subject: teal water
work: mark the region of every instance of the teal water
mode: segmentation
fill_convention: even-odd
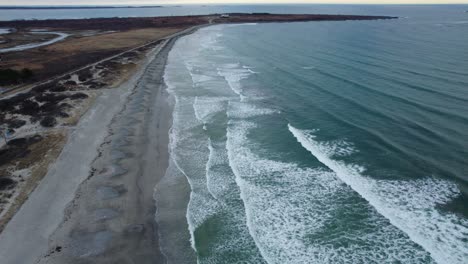
[[[419,9],[392,9],[401,19],[381,21],[319,22],[276,24],[217,25],[205,28],[178,40],[169,56],[165,77],[169,92],[175,100],[174,121],[171,136],[172,167],[188,179],[191,191],[186,215],[190,237],[187,248],[173,248],[181,252],[193,250],[199,263],[465,263],[468,259],[468,229],[466,187],[468,179],[468,16],[460,7],[423,7]]]

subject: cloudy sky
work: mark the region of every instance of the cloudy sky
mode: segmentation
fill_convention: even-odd
[[[468,0],[293,0],[289,1],[285,0],[152,0],[125,0],[121,1],[117,0],[12,0],[0,0],[0,5],[107,5],[111,4],[118,5],[134,4],[141,5],[145,4],[149,5],[170,4],[196,4],[205,3],[210,4],[229,3],[281,3],[285,4],[292,3],[362,3],[385,4],[409,4],[414,3],[427,4],[436,3],[440,4],[449,3],[468,3]]]

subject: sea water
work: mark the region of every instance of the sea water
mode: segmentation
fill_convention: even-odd
[[[167,250],[183,252],[193,251],[195,258],[186,262],[212,263],[468,263],[468,227],[466,189],[468,178],[468,17],[460,7],[424,7],[394,10],[397,20],[250,24],[209,26],[178,40],[169,56],[165,77],[168,90],[175,102],[170,142],[172,170],[187,179],[191,191],[185,216],[187,222],[187,243]],[[161,244],[174,243],[161,238]]]

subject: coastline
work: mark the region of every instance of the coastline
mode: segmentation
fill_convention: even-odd
[[[154,193],[154,188],[164,176],[170,160],[168,149],[172,109],[163,79],[164,70],[168,54],[177,38],[210,24],[206,24],[186,29],[168,37],[153,59],[148,59],[144,66],[128,80],[113,91],[105,89],[81,119],[69,138],[61,154],[37,188],[30,196],[0,235],[0,256],[8,263],[28,263],[37,260],[41,263],[79,263],[89,257],[102,262],[145,263],[144,261],[163,262],[165,257],[164,249],[159,246],[158,236],[163,235],[154,220],[156,212],[155,203],[161,204],[162,194]],[[187,202],[191,191],[186,178],[178,180],[184,195],[171,197]],[[171,217],[163,219],[158,215],[158,222],[165,221],[166,224],[174,224]],[[178,208],[177,217],[180,221],[181,212],[186,212],[186,207]],[[72,175],[62,178],[69,171],[78,172],[79,176]],[[135,173],[131,177],[121,177],[129,173]],[[140,118],[133,118],[137,111],[143,111],[137,114]],[[148,81],[143,80],[150,75],[152,79]],[[16,246],[27,241],[22,248]],[[159,87],[148,87],[148,84],[154,84]],[[116,166],[110,168],[106,165],[110,163]],[[188,252],[186,260],[193,257]],[[162,250],[154,253],[155,247]],[[65,197],[58,201],[54,197]],[[31,219],[36,219],[31,226]],[[163,193],[162,187],[158,186]]]
[[[298,23],[294,25],[262,24],[251,26],[226,25],[211,27],[216,21],[209,20],[209,27],[199,31],[195,28],[165,38],[138,52],[141,56],[127,55],[70,76],[46,89],[32,89],[34,97],[6,101],[21,111],[26,100],[45,104],[42,100],[66,96],[58,105],[72,104],[67,112],[28,111],[41,122],[48,117],[57,118],[58,125],[47,128],[17,112],[3,115],[14,124],[23,120],[27,122],[10,144],[0,145],[4,154],[23,141],[29,144],[27,150],[41,149],[56,154],[46,157],[38,151],[8,163],[17,165],[14,172],[0,167],[0,176],[17,182],[16,189],[32,182],[35,186],[28,192],[21,192],[23,199],[15,210],[7,209],[14,217],[5,240],[0,226],[0,263],[176,263],[238,263],[345,262],[351,259],[360,262],[462,263],[468,256],[466,234],[466,210],[461,206],[466,199],[456,177],[445,177],[445,171],[461,177],[464,161],[453,155],[464,144],[463,137],[450,137],[465,125],[460,115],[466,108],[450,108],[448,102],[465,100],[459,83],[467,82],[452,59],[464,49],[458,44],[463,32],[463,25],[447,23],[443,31],[434,30],[434,24],[442,25],[447,13],[440,15],[426,14],[396,23]],[[15,162],[42,164],[42,158],[48,161],[39,180],[31,173],[23,179],[24,166]],[[50,132],[64,132],[63,142],[49,140]],[[0,216],[5,197],[12,189],[0,193]],[[366,104],[356,99],[376,99],[379,103]],[[102,69],[110,79],[98,78]],[[395,131],[386,135],[381,142],[381,131]],[[433,39],[433,32],[440,32],[440,38]],[[437,46],[448,47],[438,54]],[[144,37],[140,30],[131,35]],[[91,75],[90,82],[79,79]],[[87,95],[87,99],[70,100]],[[37,144],[35,137],[44,137]]]
[[[38,259],[42,262],[59,263],[64,259],[73,264],[73,259],[85,256],[94,256],[107,250],[96,252],[96,247],[89,248],[85,237],[92,239],[105,238],[107,234],[97,231],[96,236],[83,236],[70,242],[67,231],[75,233],[87,223],[101,230],[107,219],[106,210],[97,211],[100,219],[82,219],[89,215],[96,215],[96,213],[79,214],[87,210],[76,210],[76,206],[85,203],[84,199],[101,195],[101,201],[90,201],[95,205],[102,205],[103,201],[109,201],[107,194],[113,197],[116,189],[97,186],[97,192],[90,195],[83,195],[88,189],[87,185],[92,185],[94,180],[107,173],[110,181],[114,180],[109,173],[118,172],[104,169],[103,164],[108,160],[117,161],[117,157],[110,155],[110,151],[114,146],[113,141],[107,139],[119,134],[113,130],[112,125],[119,122],[118,114],[132,115],[135,109],[127,105],[134,98],[145,99],[148,91],[143,90],[139,93],[139,87],[145,86],[145,77],[150,76],[157,79],[158,89],[148,89],[157,92],[154,96],[157,102],[149,108],[139,110],[156,113],[157,118],[149,120],[156,125],[156,130],[142,138],[141,146],[148,145],[146,139],[158,145],[156,149],[146,148],[139,158],[158,155],[157,178],[164,176],[167,167],[168,155],[167,148],[171,111],[163,85],[163,77],[165,61],[174,41],[180,36],[193,32],[197,27],[176,33],[167,40],[134,76],[119,87],[104,92],[82,118],[70,137],[58,159],[49,169],[47,174],[0,235],[0,256],[5,263],[32,263]],[[121,235],[125,236],[130,248],[141,249],[140,242],[150,240],[146,252],[154,251],[153,245],[158,242],[155,235],[157,231],[154,221],[155,210],[153,196],[153,186],[144,182],[153,177],[154,160],[142,161],[148,169],[145,179],[124,191],[118,189],[117,193],[122,193],[125,197],[136,196],[128,199],[135,199],[139,201],[121,201],[126,210],[134,207],[135,203],[140,205],[141,215],[148,220],[146,224],[130,223],[122,225]],[[143,193],[145,203],[139,203],[141,187],[146,187]],[[135,212],[130,210],[123,218],[131,222],[129,218]],[[154,259],[162,260],[162,256],[150,253]],[[135,239],[128,240],[129,233],[135,234]],[[128,184],[136,181],[131,177],[127,177]],[[143,234],[155,237],[148,240],[148,236],[138,236]],[[157,139],[149,136],[156,132]],[[82,246],[81,251],[77,249],[77,243]],[[155,129],[147,124],[145,129]],[[66,175],[69,171],[74,171],[73,175]],[[111,222],[109,228],[115,228]],[[147,118],[155,118],[147,114]],[[31,218],[36,220],[31,224]],[[61,241],[65,245],[58,245]],[[118,249],[123,245],[116,245]],[[95,154],[98,148],[100,153]],[[85,135],[95,135],[90,137]]]

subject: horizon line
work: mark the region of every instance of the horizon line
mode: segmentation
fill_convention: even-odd
[[[358,3],[360,2],[352,3],[335,3],[337,2],[329,3],[325,2],[307,3],[300,2],[280,3],[275,2],[269,3],[234,3],[236,2],[228,3],[191,3],[157,4],[80,4],[76,5],[70,4],[52,4],[36,5],[38,4],[31,5],[27,4],[17,5],[0,5],[0,7],[156,7],[165,6],[169,7],[174,6],[197,6],[201,5],[208,6],[236,5],[468,5],[468,1],[465,3],[452,2],[446,3],[419,3],[415,2],[409,3],[364,3],[366,2]]]

